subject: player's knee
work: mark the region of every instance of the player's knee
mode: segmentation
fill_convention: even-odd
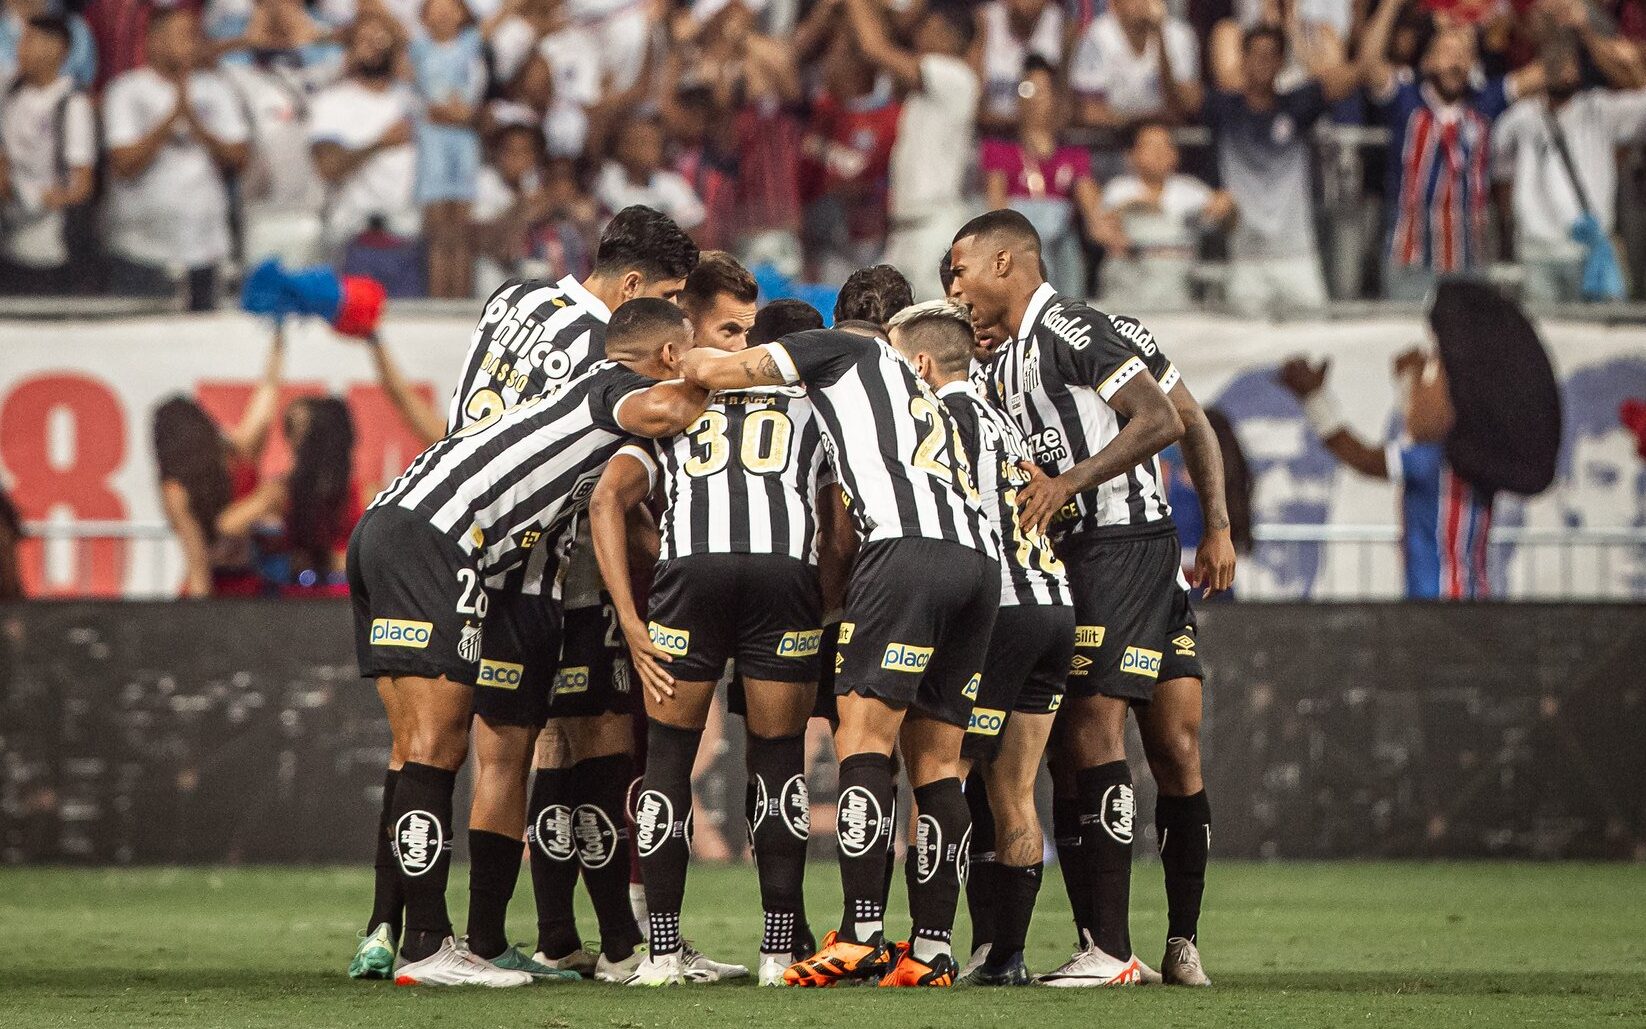
[[[469,741],[467,733],[449,726],[431,725],[420,725],[410,734],[406,747],[406,760],[410,762],[454,771],[460,768],[467,757]]]
[[[1153,775],[1163,793],[1181,796],[1197,792],[1201,781],[1199,734],[1186,726],[1159,735],[1148,750],[1148,761]]]

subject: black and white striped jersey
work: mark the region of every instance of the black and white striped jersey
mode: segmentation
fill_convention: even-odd
[[[944,539],[976,549],[995,559],[1000,545],[978,496],[964,451],[956,445],[956,431],[948,412],[907,361],[885,341],[836,330],[813,330],[796,333],[764,346],[788,384],[803,383],[821,421],[828,458],[837,475],[859,535],[865,542],[904,537]]]
[[[455,431],[575,379],[604,357],[605,328],[611,314],[605,305],[570,275],[555,283],[539,280],[510,280],[492,294],[475,329],[460,381],[449,405],[447,432]]]
[[[1120,388],[1140,374],[1152,374],[1163,391],[1170,391],[1180,377],[1145,328],[1134,319],[1107,315],[1076,299],[1058,293],[1044,283],[1033,296],[1017,334],[999,347],[988,367],[992,397],[1023,432],[1041,468],[1054,476],[1101,451],[1119,432],[1126,420],[1106,403]],[[1073,498],[1055,518],[1050,534],[1056,537],[1071,533],[1135,531],[1141,526],[1166,532],[1171,525],[1158,456]]]
[[[609,458],[633,438],[615,420],[623,400],[656,382],[621,365],[603,361],[560,389],[528,400],[463,428],[428,448],[372,502],[374,507],[394,505],[418,512],[475,559],[483,576],[489,579],[524,563],[535,547],[551,545],[585,504]]]
[[[1001,541],[1002,605],[1070,605],[1071,601],[1063,564],[1056,556],[1048,540],[1040,533],[1022,528],[1018,520],[1017,490],[1028,483],[1030,476],[1018,464],[1032,460],[1032,453],[1017,428],[1006,416],[983,400],[974,384],[963,380],[950,383],[935,391],[954,419],[962,446],[973,470],[979,495]]]
[[[662,560],[701,554],[750,554],[787,556],[816,563],[814,502],[824,455],[822,431],[817,412],[803,387],[786,386],[715,393],[706,411],[686,433],[654,443],[667,506],[660,518]]]

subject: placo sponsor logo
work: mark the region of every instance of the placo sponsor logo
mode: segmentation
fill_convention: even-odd
[[[1163,653],[1133,646],[1127,648],[1123,655],[1120,667],[1121,672],[1154,678],[1158,677]]]
[[[528,830],[528,842],[533,844],[546,856],[555,861],[568,861],[574,858],[576,851],[575,839],[572,827],[572,812],[566,805],[550,805],[543,808]]]
[[[433,626],[431,622],[378,618],[371,622],[369,643],[374,646],[394,646],[421,649],[427,648],[432,638]]]
[[[1100,812],[1101,823],[1106,833],[1117,842],[1128,845],[1133,842],[1135,813],[1135,800],[1133,787],[1125,784],[1114,784],[1105,791]]]
[[[590,666],[574,666],[559,670],[556,674],[551,693],[556,696],[587,693],[590,683]]]
[[[1194,637],[1184,632],[1171,641],[1174,646],[1176,654],[1180,656],[1196,656],[1196,641]]]
[[[776,654],[781,657],[805,658],[818,655],[822,634],[821,630],[790,631],[783,635],[776,649]]]
[[[1005,719],[1005,712],[1001,710],[974,708],[971,714],[967,732],[982,736],[997,736],[1002,730]]]
[[[1076,647],[1100,648],[1103,644],[1106,632],[1105,626],[1097,625],[1077,625],[1075,633],[1075,643]]]
[[[522,680],[524,668],[521,664],[487,660],[482,660],[477,677],[477,685],[513,690],[518,688]]]
[[[394,835],[395,853],[402,871],[409,877],[416,877],[425,874],[434,866],[445,843],[441,825],[431,813],[421,810],[405,812],[396,822]]]
[[[919,673],[925,671],[933,652],[933,648],[915,646],[894,641],[888,645],[883,655],[881,668],[910,673]]]
[[[863,786],[852,786],[843,791],[838,799],[837,832],[840,849],[849,857],[862,857],[881,844],[883,812],[876,798]]]
[[[653,621],[648,623],[649,634],[654,646],[665,653],[675,656],[686,656],[689,652],[690,630],[675,629]]]
[[[981,678],[980,673],[974,673],[963,688],[963,696],[969,700],[975,701],[979,694]]]
[[[917,881],[922,884],[929,882],[936,874],[942,857],[943,835],[941,827],[935,818],[928,814],[921,814],[917,821],[913,850],[916,864],[916,873]]]

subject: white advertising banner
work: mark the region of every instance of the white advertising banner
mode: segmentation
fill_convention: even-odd
[[[122,523],[130,539],[30,543],[24,554],[26,582],[33,595],[167,596],[180,575],[175,549],[154,527],[162,524],[150,421],[157,404],[178,392],[195,397],[225,425],[238,417],[259,378],[269,336],[268,324],[245,315],[221,314],[120,320],[0,323],[0,475],[24,519],[65,527],[91,522]],[[1330,381],[1354,427],[1367,439],[1384,440],[1396,430],[1393,355],[1425,338],[1425,326],[1416,318],[1272,325],[1196,315],[1150,319],[1151,328],[1203,404],[1221,407],[1234,423],[1253,471],[1255,520],[1262,526],[1393,526],[1399,521],[1395,489],[1338,466],[1306,429],[1296,402],[1273,381],[1278,364],[1296,353],[1332,358]],[[1563,388],[1567,429],[1557,485],[1534,501],[1499,500],[1497,525],[1561,528],[1646,528],[1646,467],[1617,414],[1623,398],[1646,397],[1646,328],[1547,323],[1542,329]],[[331,392],[347,397],[356,417],[356,477],[369,488],[399,472],[419,448],[380,389],[365,349],[315,323],[291,328],[284,377],[287,396]],[[1240,572],[1248,595],[1269,597],[1396,595],[1400,584],[1393,546],[1345,547],[1272,543],[1263,545]],[[408,316],[388,318],[383,333],[394,359],[425,396],[442,408],[468,344],[472,323],[462,318]],[[1646,557],[1639,547],[1611,547],[1604,555],[1558,554],[1552,559],[1578,563],[1566,575],[1588,594],[1646,597]],[[1501,552],[1495,573],[1501,592],[1521,596],[1555,592],[1528,547]],[[270,470],[290,460],[278,438],[264,460]]]

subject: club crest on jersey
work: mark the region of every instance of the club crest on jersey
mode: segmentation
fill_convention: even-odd
[[[371,646],[392,646],[419,649],[426,649],[431,641],[433,626],[431,622],[380,618],[371,621],[369,640]]]
[[[841,792],[837,805],[837,831],[839,847],[848,857],[861,857],[882,846],[885,832],[885,817],[878,800],[863,786],[852,786]]]
[[[518,688],[522,680],[524,668],[521,664],[488,660],[481,660],[477,678],[477,685],[513,690]]]
[[[1073,349],[1083,350],[1092,342],[1091,327],[1087,321],[1071,314],[1065,314],[1066,307],[1061,303],[1054,303],[1048,307],[1041,319],[1041,324],[1060,338]]]
[[[549,805],[544,808],[528,828],[528,842],[537,847],[539,851],[552,860],[569,862],[576,854],[576,847],[571,810],[564,805]]]
[[[635,805],[635,843],[641,858],[653,856],[672,834],[674,823],[674,809],[672,801],[660,791],[646,790],[639,795]]]
[[[618,657],[613,660],[612,667],[612,689],[614,693],[621,695],[628,695],[631,690],[630,665],[627,657]]]
[[[440,823],[431,813],[421,810],[414,810],[406,813],[397,820],[394,833],[395,855],[402,871],[410,878],[424,875],[433,867],[446,844]]]
[[[888,645],[882,657],[881,668],[891,670],[910,673],[924,673],[933,653],[933,648],[915,646],[894,641]]]
[[[1005,714],[1004,710],[974,708],[970,717],[967,732],[976,735],[988,737],[998,736],[1004,726]]]
[[[601,868],[610,863],[615,853],[619,834],[609,816],[600,808],[586,804],[577,806],[572,815],[572,829],[579,861],[584,868],[592,870]]]
[[[1075,647],[1102,648],[1107,627],[1099,625],[1077,625],[1075,633]]]
[[[553,696],[560,696],[587,693],[590,683],[590,666],[573,666],[557,670],[551,692]]]
[[[819,653],[822,630],[787,631],[780,640],[775,652],[780,657],[804,658],[815,656]]]
[[[1133,786],[1125,784],[1114,784],[1105,791],[1100,812],[1101,823],[1106,833],[1118,843],[1129,845],[1133,842],[1135,814],[1135,800]]]
[[[1162,652],[1131,646],[1126,648],[1121,661],[1120,670],[1125,673],[1143,676],[1153,679],[1158,677],[1162,658]]]
[[[652,620],[647,624],[651,642],[662,652],[675,656],[687,656],[689,652],[690,631],[669,627]]]
[[[929,882],[936,874],[942,859],[943,841],[942,828],[933,816],[921,813],[917,821],[914,845],[917,881],[922,884]]]

